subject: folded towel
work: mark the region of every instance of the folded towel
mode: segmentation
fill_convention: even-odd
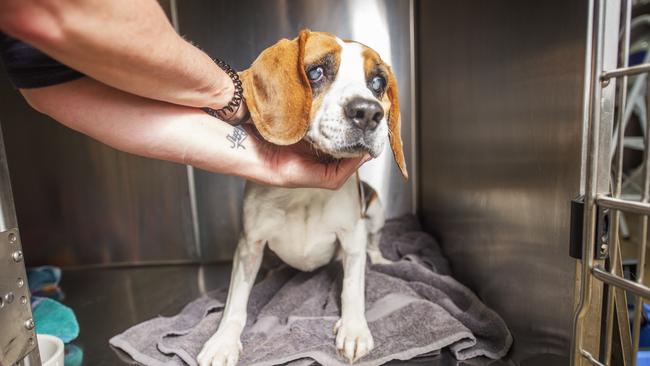
[[[79,325],[73,310],[59,302],[64,298],[64,294],[59,285],[62,276],[62,272],[60,268],[52,266],[42,266],[27,269],[28,284],[31,292],[31,305],[37,333],[56,336],[64,341],[64,343],[68,343],[77,338],[79,333]]]
[[[503,357],[511,346],[512,338],[503,320],[494,312],[488,308],[467,288],[452,278],[449,266],[433,238],[422,231],[413,216],[387,221],[382,233],[381,249],[385,257],[397,262],[390,264],[368,266],[366,273],[366,316],[376,347],[359,361],[357,365],[379,365],[395,359],[404,360],[437,352],[446,347],[460,360],[483,356],[495,359]],[[308,364],[314,361],[326,365],[348,365],[336,352],[333,328],[339,317],[342,270],[340,263],[334,262],[311,273],[306,273],[287,268],[272,272],[253,287],[248,307],[248,321],[242,336],[243,352],[238,365],[274,365],[287,363]],[[126,352],[137,362],[147,365],[196,365],[195,359],[205,342],[217,329],[228,289],[220,289],[189,303],[177,316],[156,318],[135,326],[109,340],[110,344]]]

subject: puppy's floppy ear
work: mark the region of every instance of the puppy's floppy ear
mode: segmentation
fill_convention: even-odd
[[[241,78],[243,82],[244,96],[253,121],[257,129],[266,140],[279,145],[288,145],[298,142],[306,133],[309,123],[309,118],[312,100],[312,93],[310,84],[304,69],[304,60],[305,44],[310,34],[310,30],[302,30],[298,37],[292,40],[284,39],[263,51],[248,70],[242,71]]]
[[[387,90],[386,92],[391,104],[388,115],[388,119],[389,139],[394,158],[404,178],[408,180],[408,175],[403,150],[403,145],[401,137],[401,118],[400,114],[398,90],[397,83],[391,68],[389,66],[388,71]]]

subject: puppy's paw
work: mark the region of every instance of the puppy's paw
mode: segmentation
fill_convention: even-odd
[[[370,260],[371,264],[375,265],[378,264],[389,264],[393,263],[392,261],[385,258],[378,250],[376,251],[370,251],[369,249],[368,253]]]
[[[354,320],[340,318],[335,326],[334,331],[336,335],[336,347],[340,354],[351,363],[355,362],[370,352],[374,347],[374,341],[365,319]]]
[[[240,353],[242,350],[242,345],[238,337],[229,337],[219,334],[215,334],[206,342],[198,356],[197,359],[199,366],[236,366]]]

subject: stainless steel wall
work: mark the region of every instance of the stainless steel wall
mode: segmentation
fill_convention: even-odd
[[[450,2],[419,1],[417,10],[419,102],[420,190],[419,208],[424,225],[438,236],[458,279],[468,285],[507,321],[515,336],[515,360],[533,359],[543,353],[557,355],[558,361],[550,364],[569,364],[565,357],[569,353],[576,262],[568,256],[569,220],[569,201],[580,192],[583,90],[588,3],[557,0],[534,2],[512,0],[482,1],[463,0]]]
[[[244,180],[196,170],[189,170],[185,166],[145,159],[115,151],[66,128],[30,109],[10,84],[0,67],[0,119],[4,131],[18,218],[27,257],[32,264],[47,263],[63,265],[107,264],[167,261],[226,260],[231,258],[240,228],[240,210]],[[413,124],[412,72],[412,2],[383,0],[331,1],[326,7],[319,1],[251,1],[183,1],[165,0],[160,2],[182,34],[210,54],[225,59],[238,69],[246,69],[261,51],[283,37],[293,37],[303,28],[327,31],[363,42],[376,49],[393,65],[399,81],[406,159],[413,174]],[[364,167],[362,175],[378,188],[391,217],[413,210],[413,181],[403,182],[387,148],[381,158]]]

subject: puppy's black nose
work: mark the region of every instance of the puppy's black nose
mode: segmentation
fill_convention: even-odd
[[[377,101],[359,98],[354,98],[345,107],[346,116],[351,120],[354,125],[363,130],[373,130],[378,126],[384,115],[384,112],[381,106]]]

